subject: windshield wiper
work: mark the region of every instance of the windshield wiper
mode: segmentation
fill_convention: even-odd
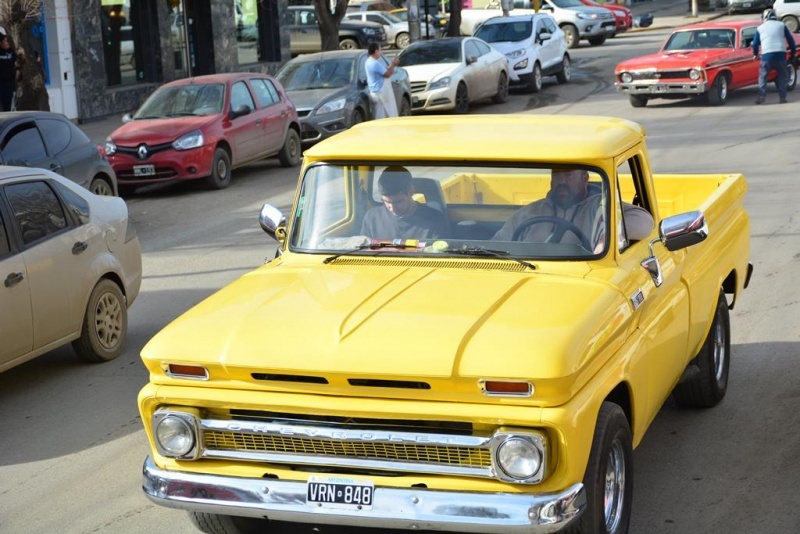
[[[483,257],[489,257],[512,260],[532,270],[536,269],[535,265],[529,262],[510,256],[508,251],[488,249],[484,247],[479,247],[463,245],[461,248],[449,250],[446,251],[447,254],[452,254],[468,256]]]
[[[378,241],[365,244],[342,252],[329,257],[322,261],[325,265],[342,256],[361,251],[368,250],[375,250],[377,251],[384,248],[403,249],[418,249],[419,240],[408,239],[410,240]]]

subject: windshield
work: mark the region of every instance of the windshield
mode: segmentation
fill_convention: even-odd
[[[480,38],[489,43],[504,42],[521,41],[530,37],[532,32],[532,20],[493,24],[483,24],[477,31],[474,36]]]
[[[341,59],[327,59],[320,61],[312,61],[290,62],[276,75],[278,79],[287,91],[310,90],[328,88],[341,88],[353,83],[355,75],[355,60],[351,57]]]
[[[608,180],[603,172],[589,167],[564,169],[558,166],[516,167],[442,165],[439,161],[429,165],[352,165],[315,164],[306,169],[288,244],[292,251],[323,254],[442,255],[464,255],[506,257],[510,259],[576,259],[592,257],[604,253],[608,245]]]
[[[715,29],[711,30],[705,29],[704,30],[684,31],[676,32],[672,34],[665,45],[663,50],[667,51],[699,49],[722,48],[734,48],[735,42],[735,34],[734,30],[722,29]]]
[[[462,58],[461,53],[461,40],[433,40],[435,41],[422,42],[412,45],[402,51],[399,56],[399,65],[405,67],[410,66],[430,64],[440,64],[461,62]]]
[[[224,92],[225,88],[223,84],[190,84],[192,85],[166,86],[160,88],[148,98],[135,115],[134,119],[160,118],[182,116],[201,116],[217,114],[222,112],[224,100]]]

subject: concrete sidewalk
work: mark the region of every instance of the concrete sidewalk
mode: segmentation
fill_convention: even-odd
[[[633,3],[629,6],[634,16],[651,12],[654,16],[653,24],[647,28],[633,28],[627,32],[631,33],[677,27],[698,22],[716,19],[727,14],[727,8],[717,8],[713,11],[700,12],[697,17],[692,17],[690,11],[690,3],[686,0],[641,0]],[[94,143],[102,145],[110,134],[117,128],[122,125],[121,119],[124,111],[116,115],[84,123],[78,125]]]

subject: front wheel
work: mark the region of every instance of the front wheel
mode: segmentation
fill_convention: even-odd
[[[229,186],[231,181],[231,162],[230,157],[225,149],[218,147],[215,151],[212,163],[211,174],[206,180],[208,185],[211,189],[220,190]]]
[[[588,39],[589,43],[593,46],[599,46],[605,43],[607,36],[603,36],[597,37],[593,37]]]
[[[559,84],[564,84],[569,82],[571,78],[571,62],[569,56],[565,54],[562,60],[562,67],[560,71],[556,73],[556,79]]]
[[[542,89],[543,81],[543,77],[542,73],[541,66],[537,61],[534,65],[533,70],[531,74],[528,86],[528,90],[533,93],[540,91]]]
[[[726,103],[728,94],[728,81],[726,75],[719,74],[712,85],[708,95],[708,101],[710,105],[717,106],[723,105]]]
[[[252,518],[231,516],[198,512],[189,512],[189,518],[192,523],[197,529],[206,534],[270,534],[272,531],[269,520]]]
[[[89,190],[96,195],[103,196],[114,196],[113,188],[111,184],[107,178],[98,176],[93,179],[90,185]]]
[[[580,40],[580,36],[578,31],[576,27],[571,25],[566,25],[561,29],[564,31],[568,48],[572,49],[577,47]]]
[[[632,439],[629,423],[621,407],[615,403],[603,402],[598,416],[589,459],[584,478],[584,486],[586,491],[587,505],[577,524],[566,529],[566,533],[575,533],[623,534],[627,532],[631,513],[633,489],[633,468]]]
[[[398,116],[409,116],[412,114],[412,110],[411,103],[409,99],[404,96],[401,100],[398,112]]]
[[[470,104],[469,99],[467,87],[464,83],[460,83],[457,87],[455,99],[455,112],[458,114],[464,114],[468,113]]]
[[[118,285],[110,280],[104,279],[99,281],[91,293],[84,316],[80,337],[72,342],[73,349],[82,360],[92,363],[98,363],[110,361],[118,357],[121,353],[126,336],[128,319],[126,300]]]
[[[797,82],[797,70],[791,62],[787,62],[787,91],[792,91],[795,89]]]
[[[497,91],[495,95],[492,99],[494,103],[498,103],[498,104],[506,102],[508,97],[509,91],[509,83],[507,74],[505,72],[501,72],[498,81],[497,87]]]
[[[639,108],[646,106],[648,101],[647,97],[636,95],[629,95],[629,101],[632,107]]]
[[[280,163],[283,167],[290,167],[299,165],[301,161],[302,157],[301,141],[299,135],[295,129],[289,128],[287,132],[283,147],[281,149],[278,155]]]

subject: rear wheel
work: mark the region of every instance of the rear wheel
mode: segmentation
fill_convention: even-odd
[[[562,60],[562,67],[560,71],[556,73],[556,78],[559,84],[564,84],[569,82],[571,78],[571,62],[569,56],[565,54]]]
[[[458,114],[464,114],[468,113],[470,104],[469,99],[467,88],[464,83],[460,83],[457,87],[455,101],[455,112]]]
[[[568,48],[572,49],[577,47],[580,40],[580,36],[578,31],[576,27],[568,24],[562,27],[563,32],[564,31]]]
[[[231,162],[230,157],[225,149],[218,147],[215,151],[212,163],[211,175],[206,178],[207,183],[210,188],[218,190],[223,189],[229,186],[231,181]]]
[[[269,520],[243,517],[230,516],[197,512],[189,512],[189,518],[193,525],[199,530],[207,534],[268,534],[272,531]]]
[[[797,70],[791,62],[787,62],[787,91],[792,91],[795,89],[797,81]]]
[[[726,74],[719,74],[717,77],[711,87],[707,96],[709,104],[716,106],[724,105],[726,103],[728,94],[728,82]]]
[[[114,196],[114,192],[111,184],[106,177],[97,176],[93,179],[90,185],[89,190],[96,195],[103,196]]]
[[[589,43],[593,46],[599,46],[605,43],[607,36],[603,36],[590,38],[588,39]]]
[[[629,95],[629,100],[632,107],[639,108],[646,106],[648,101],[647,97],[636,95]]]
[[[796,17],[792,15],[787,15],[781,19],[787,28],[792,33],[797,33],[800,29],[800,20]]]
[[[292,128],[288,128],[283,147],[281,149],[278,155],[279,160],[282,166],[287,167],[296,166],[300,164],[302,157],[301,141],[298,132]]]
[[[494,103],[502,103],[506,102],[508,97],[509,91],[509,83],[507,74],[505,72],[501,72],[498,80],[497,91],[495,95],[492,99]]]
[[[347,50],[358,49],[358,42],[353,39],[345,38],[340,40],[339,48],[343,50]]]
[[[80,337],[72,342],[73,349],[82,360],[92,363],[106,362],[117,358],[121,353],[126,336],[128,319],[126,300],[117,284],[110,280],[104,279],[99,281],[91,293],[84,316]]]

